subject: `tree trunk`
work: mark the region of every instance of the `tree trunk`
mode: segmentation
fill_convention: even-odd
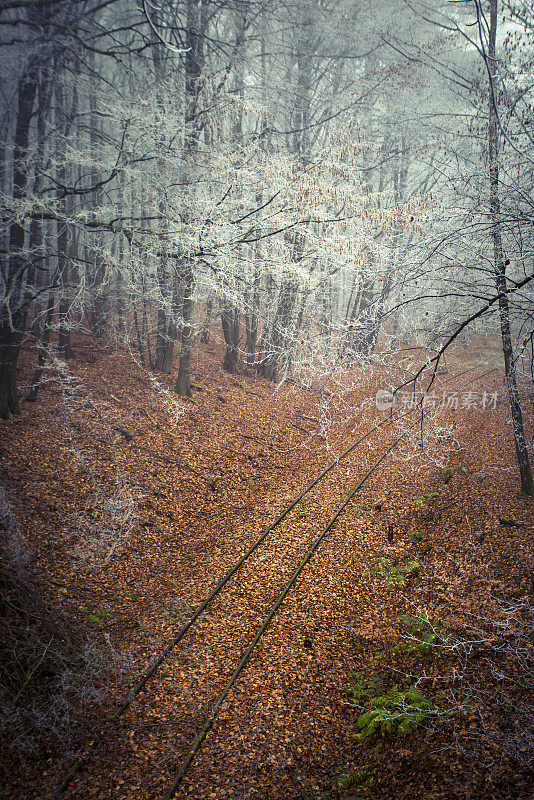
[[[0,326],[0,414],[3,419],[11,420],[13,416],[20,414],[20,406],[16,379],[20,340],[19,332],[11,329],[9,323],[3,322]]]
[[[208,344],[210,337],[210,328],[211,320],[213,305],[213,299],[209,298],[207,302],[205,319],[202,327],[201,340],[202,344]]]
[[[208,5],[206,0],[187,0],[185,75],[185,94],[186,98],[185,119],[185,135],[184,148],[186,160],[193,166],[198,148],[201,124],[197,114],[201,83],[202,68],[204,61],[204,36],[208,21]],[[186,264],[183,274],[184,281],[183,304],[183,325],[179,369],[175,392],[182,396],[191,396],[191,375],[190,375],[194,334],[192,322],[194,302],[193,296],[194,280],[193,262],[186,256]],[[187,175],[186,182],[190,179]]]
[[[103,238],[101,234],[94,234],[94,245],[92,249],[92,268],[89,272],[89,284],[91,288],[91,312],[90,316],[93,335],[97,339],[102,340],[105,334],[107,324],[108,302],[106,283],[106,265],[102,254]],[[90,84],[90,144],[93,163],[97,166],[101,160],[99,145],[102,137],[97,115],[97,108],[96,89],[93,77]],[[102,188],[97,188],[93,194],[93,202],[95,209],[99,208],[104,200]],[[99,168],[95,166],[92,175],[93,184],[96,186],[101,179]]]
[[[506,382],[510,406],[514,439],[521,480],[521,487],[524,494],[534,497],[534,484],[524,429],[520,396],[518,391],[516,371],[512,340],[508,297],[505,293],[507,288],[506,265],[503,250],[500,214],[501,216],[499,173],[499,124],[498,120],[496,83],[497,77],[496,50],[498,0],[490,0],[490,25],[487,63],[489,74],[489,123],[488,150],[490,193],[490,208],[492,224],[492,234],[495,268],[495,283],[499,296],[499,313]]]
[[[252,291],[250,292],[249,305],[249,313],[245,316],[247,361],[247,369],[249,372],[253,371],[256,365],[256,352],[259,324],[259,284],[260,282],[258,261],[257,260],[254,274]]]
[[[384,306],[391,290],[392,282],[392,277],[388,276],[383,282],[381,295],[376,304],[373,316],[373,323],[368,333],[365,338],[364,351],[369,358],[373,354],[378,338],[381,329]]]
[[[19,293],[19,289],[24,279],[24,273],[28,265],[23,256],[25,232],[18,219],[11,224],[9,231],[9,257],[4,304],[0,313],[0,418],[9,419],[21,413],[17,387],[17,366],[24,326],[28,309],[24,307],[20,298],[16,308],[12,307],[13,300]],[[38,84],[39,71],[36,63],[32,61],[19,82],[18,87],[18,110],[14,138],[14,155],[13,198],[15,202],[25,197],[28,177],[25,161],[27,155],[32,115]]]
[[[134,325],[136,333],[137,344],[137,348],[140,355],[141,365],[145,366],[144,350],[143,339],[140,328],[136,304],[134,302],[133,307],[133,311]]]
[[[225,356],[223,364],[223,369],[232,374],[238,372],[238,346],[240,330],[239,317],[239,310],[236,308],[223,308],[221,311],[221,320],[225,343]]]
[[[180,279],[175,273],[172,278],[166,269],[160,276],[160,290],[162,294],[163,303],[158,308],[158,318],[156,344],[155,368],[166,374],[170,374],[171,368],[174,358],[175,341],[179,334],[179,326],[176,321],[181,314],[182,299],[180,289]],[[172,280],[172,288],[170,285]]]
[[[266,351],[260,365],[260,371],[267,380],[274,381],[278,380],[288,345],[288,333],[298,289],[296,280],[292,277],[287,277],[283,279],[278,299],[277,309],[269,337],[262,346]]]
[[[192,322],[193,314],[193,298],[194,278],[192,265],[189,261],[184,273],[183,318],[182,343],[181,347],[179,368],[177,381],[175,389],[178,395],[191,397],[191,367],[192,351],[194,339],[194,334]]]
[[[348,355],[349,363],[353,363],[358,357],[365,357],[367,353],[365,342],[370,333],[372,321],[371,311],[374,298],[374,279],[362,276],[358,290],[354,298],[352,307],[348,321],[348,330],[346,331],[345,340],[343,348],[343,355]]]
[[[169,346],[168,335],[168,316],[165,308],[161,304],[157,311],[157,326],[154,364],[156,369],[167,374],[171,370],[167,368],[167,361],[166,354]]]
[[[30,402],[35,402],[37,398],[38,392],[47,358],[53,319],[56,302],[54,289],[51,288],[48,301],[43,334],[38,346],[38,362],[32,380],[32,386],[25,399]]]
[[[59,316],[58,347],[58,354],[66,360],[74,358],[74,353],[71,342],[69,313],[71,309],[70,295],[71,271],[71,260],[73,244],[69,245],[69,239],[74,237],[74,231],[69,230],[70,226],[67,222],[57,220],[58,264],[60,295],[58,312]],[[73,93],[72,107],[68,116],[66,112],[65,96],[61,83],[57,82],[55,91],[56,103],[56,126],[59,136],[59,141],[57,149],[58,179],[58,185],[67,185],[68,177],[66,166],[66,143],[77,112],[78,101],[76,88]],[[58,202],[58,207],[68,218],[68,212],[73,211],[73,200],[68,201],[64,198]]]

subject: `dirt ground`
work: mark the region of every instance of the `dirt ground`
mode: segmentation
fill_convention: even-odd
[[[508,708],[510,696],[522,707],[533,699],[521,682],[524,663],[532,671],[532,652],[513,638],[532,605],[534,571],[533,504],[521,495],[500,372],[460,390],[477,394],[476,405],[447,410],[449,469],[411,451],[409,443],[383,461],[328,534],[279,611],[228,698],[175,796],[196,800],[275,800],[361,797],[406,800],[446,800],[454,798],[503,798],[527,800],[532,789],[532,740],[524,753],[520,742],[528,722]],[[37,580],[43,603],[86,634],[116,667],[101,669],[102,699],[85,699],[85,725],[65,749],[55,734],[35,752],[25,749],[22,734],[8,742],[2,757],[3,798],[45,798],[66,773],[77,747],[86,745],[142,672],[219,580],[292,498],[340,453],[382,417],[378,410],[351,411],[382,382],[376,374],[338,398],[332,386],[303,388],[289,383],[274,387],[260,378],[223,374],[218,346],[200,349],[195,361],[193,401],[175,398],[172,376],[152,377],[123,351],[94,352],[89,342],[79,342],[68,382],[48,381],[36,404],[25,403],[21,418],[1,426],[0,463],[5,487],[22,533],[24,556]],[[92,754],[65,792],[64,798],[162,799],[211,707],[295,567],[345,495],[394,439],[390,429],[365,441],[297,506],[219,595]],[[389,686],[410,674],[438,711],[403,737],[377,735],[357,741],[359,711],[347,690],[350,671],[374,672]],[[423,611],[439,622],[449,641],[478,641],[460,665],[466,646],[420,660],[391,652],[402,641],[398,617]],[[419,564],[402,584],[390,589],[376,567],[382,557],[397,571],[410,561]],[[451,387],[465,385],[460,354],[449,363]],[[533,396],[525,393],[525,414],[531,439],[533,428]],[[482,408],[482,392],[499,392],[495,407]],[[499,637],[516,648],[496,650]],[[437,431],[432,448],[447,434]]]

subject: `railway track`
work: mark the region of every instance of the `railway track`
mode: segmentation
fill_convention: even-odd
[[[381,433],[393,427],[396,422],[413,414],[416,409],[402,413],[398,412],[372,426],[331,463],[287,505],[274,521],[227,572],[165,647],[151,662],[136,682],[128,695],[105,725],[93,736],[91,744],[71,768],[62,783],[48,796],[50,800],[61,797],[74,783],[76,776],[88,765],[98,746],[111,731],[125,712],[134,702],[177,646],[207,610],[215,598],[219,596],[235,576],[268,539],[284,520],[315,487],[360,445],[376,433]],[[353,499],[384,460],[398,445],[408,432],[418,424],[417,419],[401,432],[367,471],[354,487],[342,497],[335,511],[310,544],[306,544],[304,552],[297,564],[293,566],[290,577],[277,592],[277,596],[225,685],[212,705],[205,721],[187,751],[185,758],[161,800],[170,800],[174,797],[193,760],[200,750],[230,692],[249,662],[252,654],[293,587],[331,529]]]

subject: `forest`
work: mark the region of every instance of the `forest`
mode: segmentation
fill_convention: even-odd
[[[527,800],[534,790],[534,8],[532,0],[0,0],[0,800]]]

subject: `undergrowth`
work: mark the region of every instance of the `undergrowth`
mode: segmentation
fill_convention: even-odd
[[[462,627],[447,625],[424,609],[397,617],[398,640],[375,655],[366,670],[350,673],[348,691],[357,714],[354,736],[361,749],[378,740],[401,737],[405,740],[416,735],[417,729],[426,727],[425,752],[456,760],[464,765],[466,786],[472,774],[490,776],[490,785],[508,786],[512,774],[519,787],[527,784],[534,773],[534,656],[531,643],[534,630],[534,606],[531,597],[524,596],[500,602],[493,618],[472,614],[462,622]],[[411,761],[421,769],[419,753],[414,750]],[[507,789],[515,798],[522,789]]]
[[[415,684],[411,685],[404,691],[396,684],[386,692],[375,697],[368,698],[366,702],[366,711],[358,717],[357,725],[360,730],[355,737],[360,740],[366,739],[376,733],[386,736],[392,735],[401,736],[408,733],[425,721],[437,710],[437,706],[429,700]],[[356,694],[359,694],[359,686],[356,686]]]
[[[373,574],[380,576],[383,580],[384,588],[388,589],[401,588],[405,586],[409,576],[417,573],[420,568],[420,564],[416,561],[410,561],[402,565],[397,565],[390,559],[386,557],[380,557],[374,567],[369,571],[362,573],[362,577],[368,579]]]
[[[80,626],[75,625],[46,604],[42,586],[30,570],[17,523],[5,493],[0,489],[0,528],[2,532],[3,547],[0,556],[0,745],[3,756],[0,765],[0,776],[6,777],[7,762],[11,773],[17,763],[26,774],[36,765],[61,760],[73,752],[91,723],[91,712],[109,696],[111,690],[126,679],[127,669],[125,661],[113,650],[108,639],[99,644]],[[97,616],[94,626],[100,627],[101,618]]]

